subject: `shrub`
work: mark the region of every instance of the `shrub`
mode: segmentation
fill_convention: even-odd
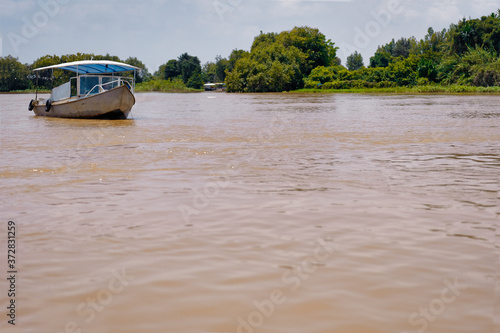
[[[309,89],[318,89],[322,87],[322,85],[320,81],[317,81],[305,80],[305,84],[304,88]]]
[[[376,89],[377,88],[388,88],[395,87],[398,85],[394,82],[388,81],[382,81],[375,84]]]
[[[429,85],[430,82],[428,78],[426,77],[419,77],[417,81],[417,85],[422,86]]]

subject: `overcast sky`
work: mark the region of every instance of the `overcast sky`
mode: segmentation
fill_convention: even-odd
[[[234,48],[249,50],[254,37],[261,32],[278,32],[291,29],[295,26],[308,26],[317,28],[340,48],[338,55],[344,64],[347,56],[356,50],[362,54],[366,64],[379,45],[390,42],[391,38],[412,37],[423,38],[429,26],[439,31],[464,17],[475,18],[495,12],[500,8],[500,0],[281,0],[41,0],[0,0],[0,56],[13,55],[24,63],[29,63],[46,54],[60,55],[81,52],[87,53],[116,55],[123,59],[133,56],[144,62],[152,73],[162,64],[186,52],[200,58],[201,62],[214,61],[216,54],[226,58]]]

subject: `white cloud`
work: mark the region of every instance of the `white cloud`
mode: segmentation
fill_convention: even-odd
[[[35,1],[29,0],[2,0],[0,15],[0,17],[16,17],[22,15],[36,7]]]
[[[458,20],[464,16],[460,11],[457,0],[440,0],[442,1],[437,1],[428,9],[427,13],[428,17],[428,21],[435,22],[438,24],[448,23],[446,24],[454,23]]]
[[[470,2],[473,9],[474,16],[483,16],[488,15],[494,12],[497,13],[500,8],[500,1],[498,0],[475,0]]]

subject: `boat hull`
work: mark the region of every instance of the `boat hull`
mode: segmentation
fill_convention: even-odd
[[[78,99],[73,99],[53,102],[48,112],[45,104],[34,105],[33,110],[36,116],[64,118],[95,119],[126,119],[135,103],[135,97],[126,84],[102,93]]]

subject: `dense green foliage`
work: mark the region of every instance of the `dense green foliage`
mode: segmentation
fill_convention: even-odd
[[[2,58],[0,56],[0,91],[8,91],[23,90],[31,88],[31,83],[29,79],[29,71],[28,67],[22,64],[15,58],[11,56],[9,56]]]
[[[270,92],[294,90],[303,87],[303,78],[310,74],[313,69],[319,66],[328,66],[334,63],[336,56],[336,49],[333,43],[317,30],[309,27],[296,27],[292,30],[279,33],[262,33],[255,38],[249,53],[239,52],[233,66],[228,67],[225,83],[229,92]]]
[[[201,89],[204,83],[202,76],[202,70],[201,63],[198,57],[189,55],[188,53],[183,53],[176,59],[172,59],[160,67],[159,71],[155,75],[156,79],[163,80],[167,80],[176,78],[180,78],[182,80],[183,84],[190,88],[197,89]]]
[[[496,13],[494,13],[489,16],[484,16],[479,19],[464,19],[457,24],[450,27],[449,35],[451,49],[455,54],[460,55],[468,52],[470,48],[485,48],[498,53],[500,52],[500,27],[499,23],[500,17],[500,10]]]
[[[228,59],[223,58],[219,55],[217,55],[215,61],[216,62],[207,62],[203,67],[202,73],[204,82],[213,82],[211,83],[220,82],[224,82],[226,75],[226,70],[229,69],[230,63]]]
[[[143,62],[139,60],[135,57],[129,57],[123,62],[125,63],[142,69],[138,71],[136,75],[136,83],[140,83],[151,80],[152,76]]]
[[[191,88],[186,87],[181,78],[177,77],[178,78],[172,78],[167,80],[163,79],[154,79],[140,83],[136,85],[136,92],[169,92],[176,93],[193,92],[202,91]]]
[[[354,60],[358,57],[356,53],[349,57],[347,65],[350,70],[338,65],[334,66],[315,68],[308,77],[304,79],[306,88],[329,90],[334,89],[354,89],[408,87],[423,86],[428,92],[430,86],[449,87],[464,86],[487,87],[495,87],[500,85],[500,10],[499,13],[477,19],[463,20],[456,25],[452,24],[450,29],[436,32],[430,27],[424,39],[418,41],[413,37],[400,39],[379,47],[370,61],[370,68],[356,67],[360,65]],[[444,88],[436,88],[440,91],[448,91]]]

